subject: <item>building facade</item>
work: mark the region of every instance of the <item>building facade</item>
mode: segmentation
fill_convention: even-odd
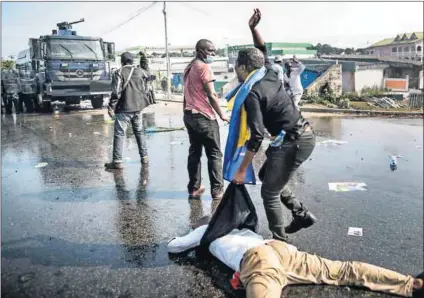
[[[410,33],[400,34],[393,38],[388,38],[378,42],[372,45],[366,49],[365,54],[370,55],[385,57],[393,56],[402,59],[418,61],[423,61],[423,32],[414,32]]]
[[[285,59],[289,59],[296,55],[298,59],[303,59],[312,58],[316,56],[317,52],[318,51],[310,49],[314,46],[309,43],[266,43],[267,51],[270,58],[272,58],[277,55],[281,55]],[[227,50],[230,63],[234,65],[239,51],[241,49],[249,48],[254,47],[253,43],[248,45],[240,45],[228,46]]]

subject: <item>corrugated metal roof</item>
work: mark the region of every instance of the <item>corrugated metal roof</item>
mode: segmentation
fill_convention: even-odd
[[[310,43],[285,43],[267,42],[265,44],[268,50],[273,50],[277,48],[278,49],[288,50],[297,48],[298,49],[305,50],[309,48],[314,46]],[[241,49],[250,48],[255,46],[252,44],[248,44],[246,45],[239,45],[229,46],[228,49],[230,50],[237,51]]]
[[[375,47],[384,46],[392,44],[394,45],[401,44],[409,43],[424,39],[424,32],[413,32],[411,33],[406,33],[398,34],[396,37],[392,38],[387,38],[380,41],[371,45],[369,48]],[[408,39],[396,41],[395,40],[398,36],[401,39],[405,37]],[[417,39],[411,39],[411,38],[414,34],[416,38]]]
[[[290,48],[305,48],[312,47],[314,46],[310,43],[276,43],[272,42],[270,43],[272,47]]]

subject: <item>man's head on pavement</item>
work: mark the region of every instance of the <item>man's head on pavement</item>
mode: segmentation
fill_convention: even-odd
[[[134,56],[134,55],[128,52],[125,52],[121,54],[121,63],[123,66],[126,65],[131,65],[133,64]]]
[[[196,57],[202,60],[206,63],[208,63],[208,64],[213,62],[213,58],[215,55],[216,49],[213,43],[209,40],[205,39],[202,39],[197,42],[195,47],[196,53]]]
[[[274,63],[281,65],[282,65],[283,60],[282,57],[283,56],[277,55],[274,60]]]
[[[250,73],[255,70],[259,69],[264,66],[265,59],[263,53],[259,49],[255,48],[250,48],[246,49],[241,49],[238,54],[235,69],[239,82],[244,82]]]

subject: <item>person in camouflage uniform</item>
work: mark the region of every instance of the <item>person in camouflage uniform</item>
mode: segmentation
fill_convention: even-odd
[[[21,91],[21,81],[18,72],[14,69],[6,69],[1,71],[2,91],[2,100],[4,100],[6,111],[7,114],[11,114],[14,106],[16,114],[21,112],[19,102],[19,94]]]

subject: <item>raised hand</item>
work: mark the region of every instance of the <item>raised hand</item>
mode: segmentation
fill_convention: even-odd
[[[249,20],[249,27],[252,29],[254,29],[259,23],[261,19],[261,13],[259,9],[254,9],[254,13],[253,14]]]

